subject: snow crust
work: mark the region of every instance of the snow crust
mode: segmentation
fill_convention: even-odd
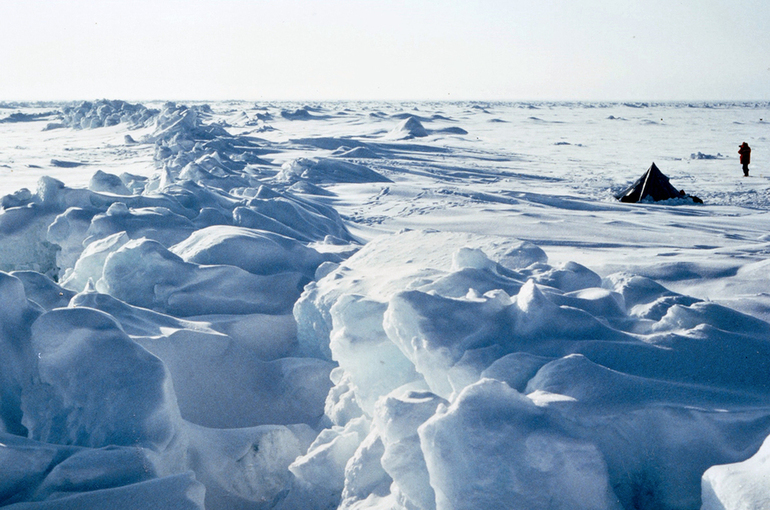
[[[750,509],[766,507],[770,422],[770,301],[767,296],[768,189],[763,177],[733,183],[724,176],[733,154],[719,146],[684,144],[693,116],[703,122],[698,143],[725,124],[761,154],[765,142],[748,119],[766,115],[767,105],[453,104],[136,104],[105,100],[74,105],[22,105],[0,125],[14,160],[0,159],[16,187],[0,199],[0,505],[12,508],[103,508],[429,510],[493,508],[540,509]],[[612,198],[653,159],[666,162],[668,175],[707,203],[620,204]],[[590,166],[608,155],[596,145],[610,133],[646,140],[678,125],[680,138],[656,154],[643,154],[631,138],[612,173]],[[40,152],[33,160],[24,143]]]

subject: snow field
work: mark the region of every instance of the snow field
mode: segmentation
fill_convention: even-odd
[[[753,120],[767,105],[369,105],[132,105],[117,100],[76,105],[26,106],[0,129],[28,145],[8,151],[2,170],[19,170],[30,161],[29,146],[51,160],[35,191],[10,189],[0,214],[0,341],[6,354],[0,362],[0,504],[14,508],[310,508],[435,510],[488,508],[693,509],[761,508],[768,498],[764,480],[770,419],[770,330],[763,264],[767,253],[766,185],[761,179],[731,184],[721,174],[731,159],[711,156],[711,126],[733,117],[729,135],[747,139],[760,154],[766,142]],[[610,197],[645,170],[649,158],[707,204],[617,204]],[[40,138],[78,141],[80,158],[64,158]],[[616,173],[597,172],[597,162],[608,157]],[[649,155],[645,149],[652,132],[661,143]],[[90,160],[111,161],[97,170]],[[118,142],[125,158],[114,158]],[[691,117],[704,123],[693,131]]]

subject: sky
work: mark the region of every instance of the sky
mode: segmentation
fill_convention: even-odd
[[[770,100],[770,3],[765,0],[150,0],[0,0],[0,100],[72,100],[105,98],[131,100],[510,100]]]

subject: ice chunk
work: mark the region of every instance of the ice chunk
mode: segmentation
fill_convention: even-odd
[[[88,235],[87,233],[93,217],[101,211],[95,208],[82,208],[72,207],[58,215],[48,227],[46,240],[61,248],[55,257],[59,270],[72,269],[83,250],[83,242]]]
[[[166,336],[175,331],[186,329],[213,334],[224,334],[263,361],[269,361],[297,354],[296,327],[293,317],[289,314],[281,315],[250,314],[246,315],[217,315],[200,317],[195,321],[180,319],[143,308],[132,306],[113,297],[88,288],[83,292],[73,297],[68,306],[75,307],[88,307],[104,311],[114,317],[129,335],[137,337],[153,337]]]
[[[59,458],[73,450],[71,455],[51,469],[39,470],[47,473],[44,479],[31,496],[33,500],[54,499],[62,492],[72,493],[98,491],[143,482],[155,478],[159,475],[153,467],[153,463],[148,451],[142,448],[109,446],[104,448],[60,448],[57,453]],[[57,447],[29,441],[23,444],[28,450],[44,452]],[[51,459],[53,464],[58,459]]]
[[[332,209],[305,201],[301,201],[296,197],[288,198],[283,196],[272,198],[261,198],[259,196],[249,200],[245,206],[239,207],[232,212],[236,223],[241,226],[274,232],[304,241],[317,240],[322,240],[328,235],[347,240],[352,239],[338,214]]]
[[[70,300],[69,307],[85,307],[100,310],[112,316],[130,336],[162,336],[165,332],[188,328],[195,329],[196,324],[167,315],[155,312],[151,310],[132,306],[109,295],[96,292],[92,285],[88,284],[83,292],[77,294]],[[202,324],[199,328],[205,330]]]
[[[82,509],[127,508],[127,503],[132,508],[152,508],[159,504],[162,508],[203,509],[204,486],[195,480],[193,473],[188,471],[179,474],[161,475],[153,468],[152,453],[141,448],[112,446],[95,449],[64,445],[47,444],[24,438],[0,433],[0,501],[11,508],[38,509]]]
[[[381,463],[383,468],[393,480],[392,494],[405,508],[414,507],[426,510],[436,509],[435,497],[418,435],[418,427],[434,415],[438,407],[449,405],[447,401],[429,392],[406,391],[402,396],[395,392],[377,403],[373,424],[380,433],[384,447]]]
[[[770,496],[767,489],[767,481],[770,476],[770,464],[768,460],[770,453],[770,438],[765,440],[758,452],[748,459],[742,462],[733,464],[713,466],[703,474],[701,494],[702,500],[701,510],[752,509],[766,508],[770,503]]]
[[[132,239],[138,239],[143,237],[157,241],[167,247],[171,246],[187,238],[195,229],[193,223],[188,218],[173,212],[167,208],[163,207],[129,208],[123,202],[116,202],[109,207],[106,212],[95,216],[92,220],[83,245],[87,245],[96,240],[124,231]]]
[[[452,271],[457,271],[468,268],[482,270],[492,270],[495,268],[495,264],[489,259],[483,251],[477,248],[469,248],[465,247],[453,253],[452,260]]]
[[[599,412],[620,412],[627,409],[657,404],[693,406],[706,399],[712,402],[719,402],[720,394],[707,395],[708,390],[702,386],[697,388],[673,382],[638,377],[622,373],[597,364],[579,354],[573,354],[544,364],[528,383],[525,392],[529,393],[539,390],[571,397],[585,406],[596,406]],[[721,398],[731,398],[722,394]]]
[[[622,295],[602,288],[594,287],[566,293],[561,293],[549,292],[548,297],[551,301],[560,306],[568,306],[580,309],[585,311],[596,317],[613,318],[625,318],[629,314],[625,308],[625,303]]]
[[[61,111],[62,120],[66,126],[76,129],[91,129],[115,125],[122,122],[133,128],[141,127],[149,123],[159,111],[150,109],[140,104],[134,104],[123,101],[103,99],[95,102],[85,101],[75,106],[66,106]]]
[[[34,382],[25,388],[22,395],[23,421],[32,439],[46,442],[96,447],[111,445],[142,446],[152,450],[163,451],[173,448],[179,440],[178,431],[181,419],[168,372],[161,361],[131,340],[108,314],[91,309],[56,309],[43,315],[33,324],[31,341],[37,360]]]
[[[108,256],[130,241],[129,236],[124,232],[119,232],[105,237],[89,244],[82,252],[71,270],[66,272],[62,282],[63,287],[76,291],[82,291],[86,286],[90,278],[94,283],[102,277],[104,265]]]
[[[85,189],[68,188],[63,182],[54,178],[48,176],[44,176],[39,179],[37,184],[35,201],[41,205],[45,210],[60,213],[71,207],[87,208],[94,205],[98,198],[92,191]]]
[[[24,286],[24,291],[28,299],[38,305],[45,310],[49,311],[54,308],[66,307],[75,293],[60,286],[46,276],[40,273],[32,271],[17,271],[10,274],[21,280]]]
[[[530,400],[501,382],[485,379],[465,389],[446,411],[440,411],[418,429],[431,484],[436,493],[436,508],[440,510],[474,508],[510,508],[539,510],[543,508],[598,509],[622,509],[610,486],[606,464],[601,454],[593,444],[568,433],[550,413],[538,407]]]
[[[27,385],[32,376],[34,355],[30,342],[30,326],[41,313],[38,307],[32,306],[26,297],[22,281],[16,277],[0,272],[0,344],[3,354],[0,358],[0,432],[5,431],[26,436],[26,430],[22,423],[21,398],[22,388]]]
[[[307,279],[298,273],[287,273],[265,276],[255,275],[233,266],[201,266],[186,262],[153,240],[141,239],[128,242],[106,258],[102,277],[97,283],[97,289],[134,305],[182,317],[211,314],[286,313],[291,309]]]
[[[383,316],[387,306],[382,303],[352,295],[344,295],[334,305],[331,310],[333,329],[330,340],[330,346],[332,357],[349,376],[350,385],[358,405],[371,417],[375,402],[381,396],[409,382],[422,380],[421,376],[415,371],[413,363],[388,336],[383,328]]]
[[[330,373],[330,378],[334,386],[328,393],[325,404],[325,414],[331,421],[333,425],[343,426],[353,419],[362,416],[364,413],[358,403],[355,393],[355,387],[351,380],[350,376],[340,367],[336,367]]]
[[[120,195],[131,195],[132,193],[125,185],[119,176],[113,174],[109,174],[100,170],[98,170],[92,177],[88,186],[92,191],[101,192],[105,192]]]
[[[406,291],[397,294],[391,299],[384,317],[384,328],[388,336],[414,365],[415,369],[423,376],[433,392],[448,399],[454,390],[449,380],[447,371],[460,360],[467,350],[490,346],[507,344],[511,336],[511,299],[500,300],[489,294],[478,298],[463,299],[447,298],[417,291]]]
[[[187,141],[191,142],[187,150],[191,149],[194,144],[193,140],[210,140],[220,136],[229,136],[226,130],[220,126],[211,124],[204,124],[202,113],[206,110],[201,106],[192,106],[178,105],[172,102],[166,102],[160,112],[154,119],[155,130],[151,136],[147,137],[146,141],[153,142],[165,142],[174,145]]]
[[[181,329],[159,337],[137,338],[137,342],[161,359],[168,368],[174,383],[175,392],[182,417],[195,424],[216,428],[234,428],[270,424],[306,423],[315,426],[323,419],[325,398],[331,386],[329,374],[334,365],[326,361],[308,358],[282,358],[270,361],[261,360],[261,353],[254,350],[247,344],[220,333]]]
[[[75,447],[68,446],[60,447],[53,445],[48,445],[27,439],[22,435],[14,435],[0,432],[0,462],[0,500],[5,504],[11,502],[17,502],[31,497],[45,476],[58,461],[75,451]]]
[[[0,207],[6,209],[24,206],[33,202],[33,196],[31,192],[28,188],[22,188],[12,193],[4,196],[0,199]]]
[[[206,429],[192,426],[189,430],[191,445],[189,453],[191,466],[199,480],[206,486],[205,508],[269,508],[282,499],[291,486],[292,476],[288,469],[289,464],[302,453],[300,441],[292,431],[283,426],[268,426],[223,430]]]
[[[390,496],[390,488],[393,481],[382,466],[381,459],[384,452],[384,447],[379,432],[373,428],[348,462],[345,469],[345,481],[341,499],[340,509],[363,508],[372,508],[367,503],[372,500]]]
[[[54,277],[58,274],[57,254],[61,247],[46,240],[48,226],[55,215],[37,204],[33,203],[25,206],[6,209],[0,215],[0,271],[33,270]]]
[[[515,352],[499,358],[494,362],[480,374],[481,378],[495,379],[506,383],[512,388],[522,393],[526,391],[526,385],[542,366],[551,361],[551,358],[535,355],[525,352]]]
[[[216,226],[202,229],[195,232],[187,239],[171,248],[171,252],[175,253],[188,262],[207,265],[218,264],[233,265],[254,274],[266,275],[287,272],[301,273],[312,279],[316,269],[325,260],[340,260],[333,255],[323,255],[295,240],[272,232],[257,231],[241,227],[227,226]]]
[[[187,472],[149,480],[137,483],[109,489],[71,494],[66,494],[41,503],[21,503],[17,508],[35,510],[102,510],[106,508],[123,508],[127,501],[141,508],[171,508],[183,510],[203,510],[205,489],[203,485],[196,481],[192,472]]]
[[[131,174],[126,172],[120,174],[120,177],[126,187],[130,190],[132,194],[141,194],[144,190],[148,180],[145,176]]]
[[[564,292],[569,292],[601,286],[602,281],[600,276],[586,267],[574,262],[567,262],[562,267],[554,268],[536,276],[537,283],[550,286],[558,289]]]
[[[492,291],[502,291],[510,295],[516,295],[519,291],[524,282],[488,269],[468,268],[463,268],[438,277],[433,281],[419,286],[419,290],[428,293],[434,293],[445,297],[456,298],[463,298],[471,293],[482,294]]]
[[[358,447],[368,434],[371,421],[363,416],[350,421],[345,427],[336,426],[321,432],[310,447],[306,455],[298,457],[288,468],[299,479],[318,487],[340,493],[344,487],[345,475],[345,467],[348,461],[355,453]]]
[[[626,306],[630,311],[640,305],[645,305],[654,302],[660,298],[677,296],[679,295],[667,289],[651,279],[626,273],[616,273],[609,276],[604,280],[603,285],[608,288],[622,295]]]
[[[231,215],[227,214],[220,210],[212,207],[203,207],[200,211],[197,217],[194,218],[193,223],[196,229],[202,229],[210,226],[219,225],[229,225],[232,223],[233,219]]]

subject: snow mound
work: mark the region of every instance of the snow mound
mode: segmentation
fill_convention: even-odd
[[[715,155],[709,154],[705,154],[701,152],[693,153],[690,156],[691,159],[700,160],[705,160],[726,159],[720,152]]]
[[[118,100],[101,100],[94,102],[85,101],[76,106],[64,107],[61,112],[62,121],[65,126],[76,129],[92,129],[111,126],[122,123],[127,124],[129,128],[138,128],[148,125],[159,114],[157,110],[149,109],[140,104],[133,104]]]
[[[297,109],[293,110],[281,110],[280,114],[284,119],[292,121],[320,120],[328,118],[328,115],[316,115],[311,113],[311,108],[307,107]]]
[[[205,266],[187,262],[163,247],[160,243],[147,239],[141,239],[128,242],[106,257],[101,278],[96,283],[97,289],[131,304],[181,317],[212,314],[242,314],[257,313],[278,314],[290,311],[307,279],[299,273],[283,273],[265,276],[252,274],[237,267],[228,265]]]
[[[21,280],[24,288],[24,293],[30,301],[39,306],[46,311],[67,306],[70,300],[75,294],[73,291],[66,289],[54,282],[49,278],[42,274],[34,271],[14,271],[11,275]]]
[[[167,370],[160,360],[133,342],[110,316],[100,311],[83,309],[59,309],[44,314],[32,327],[31,346],[37,356],[33,383],[22,391],[23,423],[32,439],[48,443],[73,445],[101,448],[109,445],[138,446],[158,451],[173,447],[177,441],[179,414]],[[95,402],[112,403],[107,406],[94,406]],[[141,401],[131,396],[137,393],[143,395]],[[52,428],[53,423],[63,424]]]
[[[426,137],[433,134],[460,135],[465,135],[469,134],[466,130],[457,126],[452,126],[444,128],[434,129],[426,129],[420,120],[449,120],[439,116],[435,116],[429,119],[423,119],[418,116],[414,116],[410,115],[406,116],[402,115],[403,120],[394,128],[389,132],[388,137],[394,139],[403,140]]]
[[[43,112],[33,113],[17,112],[10,114],[7,116],[0,119],[0,123],[12,123],[31,122],[46,119],[56,114],[57,113],[52,111],[50,112]]]
[[[255,507],[282,498],[293,484],[288,465],[306,450],[313,432],[307,425],[276,425],[254,426],[245,422],[285,420],[292,423],[316,420],[323,414],[323,395],[329,390],[329,364],[320,360],[280,359],[259,365],[248,345],[199,325],[128,306],[111,297],[90,291],[73,299],[76,306],[42,313],[26,300],[20,279],[0,273],[0,295],[4,303],[0,339],[7,353],[2,371],[3,389],[0,478],[0,495],[5,503],[41,503],[42,508],[125,508],[126,502],[143,507],[196,508]],[[182,411],[197,419],[195,405],[208,408],[207,416],[221,420],[217,425],[231,427],[226,430],[196,426],[182,418]],[[87,305],[100,305],[115,312],[135,334],[139,325],[156,327],[155,335],[130,337],[114,317]],[[249,405],[226,398],[233,389],[246,398],[258,394],[261,400],[251,402],[252,414],[244,416],[237,408],[226,409],[226,403],[248,410]],[[210,394],[194,393],[204,379],[208,384],[202,385]],[[240,376],[246,369],[256,375],[251,381]],[[230,384],[235,380],[248,383],[242,389]],[[247,386],[260,380],[248,393]]]
[[[278,181],[294,183],[298,180],[304,180],[314,184],[335,183],[393,182],[391,180],[365,166],[349,162],[325,158],[299,158],[284,164],[276,177]]]
[[[63,160],[55,159],[51,159],[50,164],[55,167],[64,168],[73,168],[85,165],[86,163],[74,161]]]
[[[340,258],[332,254],[323,254],[293,239],[275,233],[232,226],[213,226],[198,230],[182,242],[172,247],[170,251],[178,255],[187,262],[205,265],[225,264],[235,266],[254,274],[263,275],[296,272],[312,279],[318,266],[326,261],[341,262]]]
[[[334,151],[333,155],[340,158],[357,159],[379,159],[380,157],[378,154],[368,147],[358,147],[350,148],[343,146]]]
[[[468,135],[468,131],[460,127],[456,126],[452,126],[450,127],[437,129],[435,130],[431,130],[431,133],[440,134]]]
[[[770,436],[764,442],[757,453],[745,461],[733,464],[714,466],[710,468],[704,473],[702,483],[702,510],[745,509],[756,509],[765,508],[770,502],[767,492],[767,481],[770,476],[770,464],[767,460],[770,456]]]
[[[155,240],[166,246],[170,246],[185,239],[193,232],[195,228],[191,220],[164,207],[143,207],[129,208],[124,202],[115,202],[104,212],[94,216],[86,233],[85,245],[97,239],[101,239],[117,233],[124,232],[132,239],[146,238]]]
[[[408,139],[424,137],[428,136],[428,132],[420,121],[413,116],[409,116],[400,122],[389,134],[390,137],[396,139]]]
[[[116,175],[97,170],[97,171],[92,177],[89,183],[88,188],[94,191],[110,193],[121,195],[131,195],[132,191],[128,188],[120,177]]]

